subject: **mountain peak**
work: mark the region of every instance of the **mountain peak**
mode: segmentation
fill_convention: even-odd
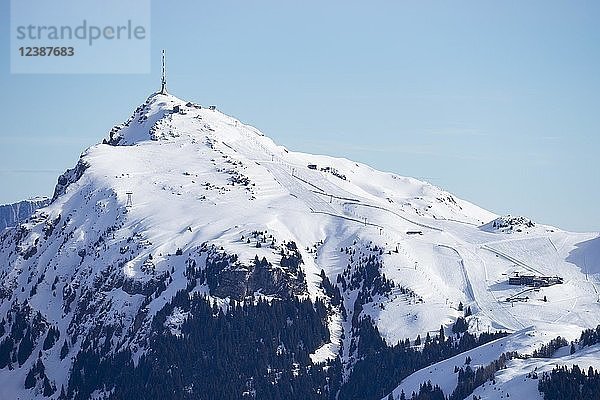
[[[156,123],[173,113],[176,113],[185,106],[186,102],[168,93],[165,94],[157,92],[150,95],[143,104],[137,107],[130,118],[122,124],[114,126],[109,134],[109,138],[105,139],[103,143],[114,145],[132,145],[142,141],[154,139],[151,130]]]
[[[146,383],[150,371],[159,371],[157,377],[171,376],[172,371],[202,371],[202,376],[182,377],[182,386],[164,389],[183,399],[214,387],[203,380],[205,372],[215,371],[212,350],[238,344],[240,360],[258,365],[245,375],[226,373],[234,382],[221,385],[237,392],[222,398],[238,398],[255,389],[259,399],[280,380],[303,379],[303,372],[281,379],[283,370],[305,372],[341,388],[339,398],[377,398],[402,380],[384,367],[385,387],[372,386],[368,395],[355,390],[377,359],[369,359],[372,344],[390,360],[412,339],[445,329],[492,339],[496,331],[516,332],[504,344],[468,354],[476,365],[486,365],[513,348],[527,353],[548,339],[548,332],[574,340],[580,329],[600,324],[598,295],[586,268],[589,244],[569,259],[572,248],[597,236],[548,230],[542,225],[506,236],[480,228],[483,223],[499,217],[427,183],[376,170],[351,160],[287,151],[254,128],[216,110],[163,93],[153,93],[140,105],[126,122],[113,128],[104,143],[87,149],[76,166],[60,176],[52,202],[15,227],[0,232],[0,398],[56,398],[60,387],[65,387],[64,399],[101,398],[158,397]],[[467,354],[462,353],[438,367],[438,375],[415,371],[416,387],[404,386],[395,391],[412,392],[425,379],[451,375]],[[507,277],[518,272],[533,276],[540,282],[557,282],[551,287],[526,288],[511,284]],[[177,348],[189,361],[171,360],[163,349]],[[227,339],[251,326],[269,330]],[[224,368],[236,369],[243,362],[225,357]],[[450,340],[428,342],[434,346],[450,344]],[[319,372],[327,368],[333,375],[325,379]],[[414,344],[415,357],[420,356],[419,344]],[[300,395],[296,398],[327,398]]]

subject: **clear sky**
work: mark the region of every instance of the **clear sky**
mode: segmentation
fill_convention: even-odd
[[[294,150],[344,157],[364,162],[376,168],[426,180],[498,214],[526,215],[536,221],[575,231],[600,231],[600,172],[598,155],[600,142],[600,1],[301,1],[181,1],[152,1],[151,45],[155,60],[151,74],[12,75],[9,66],[9,2],[0,2],[1,61],[0,80],[0,203],[12,202],[35,195],[50,195],[59,173],[75,165],[81,151],[102,139],[114,125],[123,122],[160,84],[160,48],[168,49],[169,91],[181,98],[218,106],[223,111],[257,127],[280,144]]]

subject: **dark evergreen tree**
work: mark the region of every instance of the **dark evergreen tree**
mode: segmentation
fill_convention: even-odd
[[[466,332],[468,329],[468,323],[467,323],[465,318],[463,317],[458,317],[454,324],[452,328],[452,332],[456,334]]]
[[[233,303],[224,310],[199,295],[191,296],[186,289],[176,295],[170,303],[157,313],[152,324],[153,335],[147,352],[135,367],[128,351],[112,355],[102,354],[94,343],[84,341],[81,352],[76,357],[66,393],[67,399],[87,399],[93,391],[104,386],[115,388],[112,397],[116,399],[128,398],[195,399],[201,394],[209,393],[211,398],[240,399],[250,386],[257,399],[327,399],[332,390],[337,390],[337,377],[341,373],[338,361],[334,361],[327,370],[312,363],[309,355],[329,339],[326,323],[327,313],[324,303],[295,299],[267,301],[253,298]],[[165,321],[176,307],[190,314],[181,327],[181,335],[174,335],[165,329]]]
[[[65,340],[61,348],[60,353],[60,359],[63,360],[67,355],[69,351],[69,348],[66,340]]]
[[[420,335],[417,335],[417,336],[414,343],[415,346],[420,346],[421,344],[421,340]]]
[[[31,354],[33,349],[33,345],[34,345],[32,336],[30,330],[27,331],[21,340],[18,350],[17,355],[17,359],[19,366],[23,365],[28,358]]]
[[[539,380],[538,385],[538,389],[543,395],[545,400],[578,400],[597,399],[600,392],[600,374],[590,366],[588,369],[587,374],[574,364],[570,370],[565,366],[556,367],[549,373],[544,373]]]
[[[487,334],[480,337],[470,336],[471,340],[457,342],[450,338],[442,341],[438,335],[434,338],[429,337],[429,341],[424,344],[422,350],[410,346],[410,342],[400,341],[394,346],[388,346],[382,339],[372,320],[368,316],[358,322],[357,334],[360,338],[356,349],[359,360],[354,366],[353,371],[348,380],[341,388],[338,398],[342,400],[353,399],[375,400],[380,399],[393,390],[400,381],[412,373],[425,367],[506,335],[506,333]],[[422,396],[429,396],[429,392]]]
[[[47,350],[53,347],[60,335],[60,330],[59,332],[58,328],[50,327],[47,334],[43,344],[43,350]]]
[[[26,377],[24,384],[25,389],[29,389],[34,387],[36,383],[35,373],[34,372],[34,368],[32,367],[29,371]]]
[[[458,371],[458,382],[457,386],[447,400],[461,400],[466,398],[471,395],[475,388],[480,386],[487,381],[493,379],[495,374],[497,371],[506,367],[506,362],[516,354],[510,353],[506,353],[501,355],[498,359],[489,364],[484,367],[480,367],[474,370],[468,365],[464,368],[460,368]]]
[[[433,386],[430,381],[420,385],[420,389],[418,394],[413,393],[411,400],[446,400],[444,395],[441,389],[437,385]]]

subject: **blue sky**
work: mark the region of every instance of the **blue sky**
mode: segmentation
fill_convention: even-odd
[[[426,180],[496,213],[525,215],[537,221],[576,231],[600,231],[600,170],[597,156],[600,145],[600,3],[595,1],[473,1],[449,2],[419,1],[328,2],[236,1],[181,1],[173,2],[152,1],[151,47],[156,59],[151,74],[10,75],[8,1],[0,4],[1,59],[0,80],[0,204],[40,194],[50,195],[59,173],[74,165],[83,149],[100,141],[114,124],[122,122],[159,84],[160,48],[168,49],[169,91],[181,98],[218,106],[221,110],[261,129],[278,143],[295,150],[352,158],[383,170]]]

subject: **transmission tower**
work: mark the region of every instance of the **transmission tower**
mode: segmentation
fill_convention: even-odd
[[[166,58],[165,51],[163,48],[162,53],[162,72],[161,85],[161,89],[160,93],[163,94],[167,94],[166,70]]]

